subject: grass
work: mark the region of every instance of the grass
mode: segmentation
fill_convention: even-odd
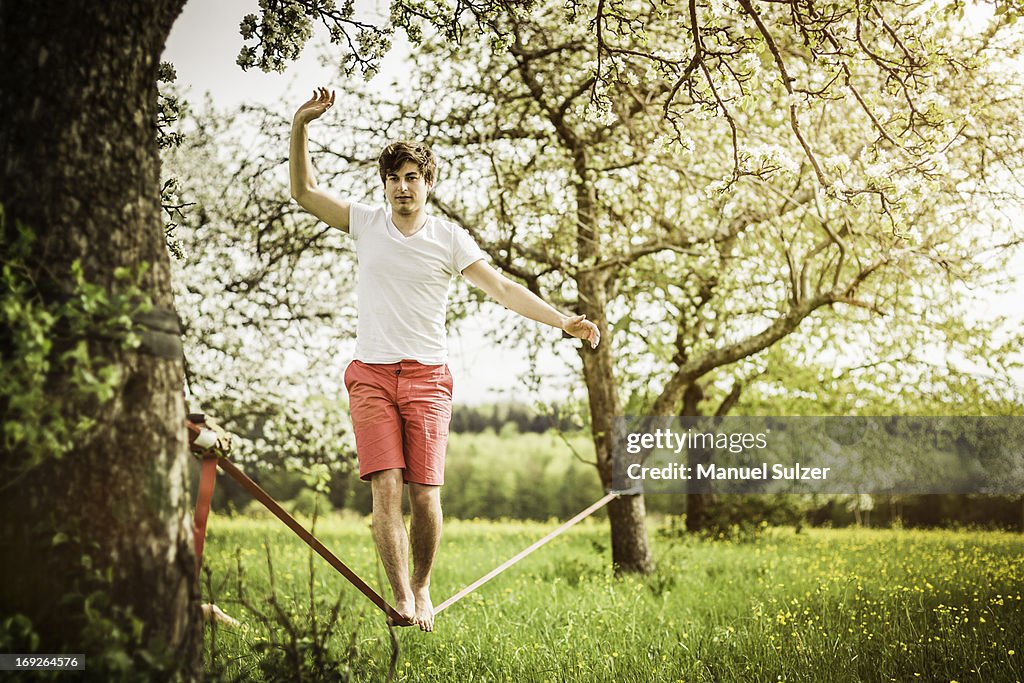
[[[768,529],[757,542],[673,540],[652,530],[651,539],[658,567],[651,576],[616,579],[611,573],[607,522],[589,519],[444,612],[432,634],[400,628],[401,656],[395,681],[517,681],[1023,681],[1024,605],[1024,535],[1000,532],[882,530]],[[210,668],[226,680],[286,680],[289,674],[266,664],[273,640],[268,628],[239,604],[237,573],[241,566],[250,603],[265,605],[271,588],[263,542],[270,539],[275,591],[283,612],[310,623],[310,560],[305,546],[274,520],[212,517],[206,555],[217,604],[249,626],[240,632],[221,628],[206,638]],[[392,652],[381,614],[323,561],[315,557],[315,614],[321,629],[335,598],[341,601],[337,629],[328,646],[341,665],[339,676],[354,681],[384,681]],[[432,588],[436,604],[546,533],[554,525],[526,522],[447,521]],[[318,522],[317,535],[372,586],[381,584],[366,519],[333,515]]]

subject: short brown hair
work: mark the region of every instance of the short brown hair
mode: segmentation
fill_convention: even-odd
[[[401,140],[388,144],[382,151],[378,159],[378,166],[381,180],[386,183],[386,176],[390,173],[396,173],[407,161],[415,163],[426,181],[432,184],[435,182],[437,166],[436,157],[428,145],[413,141]]]

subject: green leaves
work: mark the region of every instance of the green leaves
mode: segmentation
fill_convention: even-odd
[[[75,442],[85,437],[95,425],[97,410],[114,398],[122,383],[123,368],[100,355],[101,342],[118,344],[123,348],[137,348],[140,339],[134,331],[133,316],[150,308],[149,298],[137,285],[148,268],[144,265],[137,269],[119,268],[115,274],[117,288],[112,290],[86,280],[80,261],[71,264],[73,291],[47,301],[26,266],[35,237],[24,225],[15,226],[13,239],[9,239],[0,210],[0,329],[5,340],[0,362],[0,404],[3,408],[2,437],[5,450],[25,454],[12,472],[6,472],[8,481],[51,458],[61,458],[73,449]]]
[[[327,493],[332,476],[331,468],[327,464],[322,462],[313,463],[304,468],[302,476],[303,482],[309,487],[320,493]]]
[[[22,614],[16,614],[4,619],[0,624],[0,649],[9,652],[37,652],[40,645],[40,636],[35,630],[31,619]]]

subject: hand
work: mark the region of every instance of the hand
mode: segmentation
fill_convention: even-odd
[[[596,325],[592,322],[586,319],[586,315],[578,315],[567,318],[562,327],[563,331],[572,336],[589,342],[592,348],[596,348],[600,341],[600,333]]]
[[[333,90],[328,93],[326,88],[321,87],[314,90],[312,98],[300,106],[294,116],[294,123],[299,124],[306,124],[318,118],[326,112],[334,104],[335,98],[335,94]]]

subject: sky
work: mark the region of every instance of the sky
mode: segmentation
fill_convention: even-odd
[[[163,57],[175,65],[178,84],[187,99],[195,103],[208,92],[217,108],[232,108],[245,104],[260,103],[278,107],[287,115],[308,98],[313,86],[337,83],[333,68],[320,63],[316,56],[318,46],[328,45],[322,31],[311,40],[299,59],[289,65],[284,73],[265,74],[256,68],[244,73],[235,63],[242,41],[238,28],[243,15],[258,12],[258,0],[190,0],[172,29]],[[569,377],[567,363],[575,362],[572,343],[565,343],[559,357],[544,352],[537,363],[543,374],[551,377],[538,392],[524,390],[521,378],[529,369],[527,350],[508,346],[497,347],[486,339],[486,331],[502,324],[501,317],[480,314],[460,324],[449,336],[450,366],[456,379],[455,400],[467,404],[515,400],[531,403],[537,400],[554,401],[565,397],[566,381],[557,377]],[[991,297],[987,306],[992,313],[1016,314],[1024,322],[1024,253],[1020,253],[1013,269],[1018,281],[1007,294]],[[396,46],[382,64],[381,72],[369,83],[384,88],[397,78],[400,82],[406,46],[396,39]],[[390,0],[356,0],[358,18],[372,20],[386,15]],[[1024,388],[1024,372],[1014,379]]]

